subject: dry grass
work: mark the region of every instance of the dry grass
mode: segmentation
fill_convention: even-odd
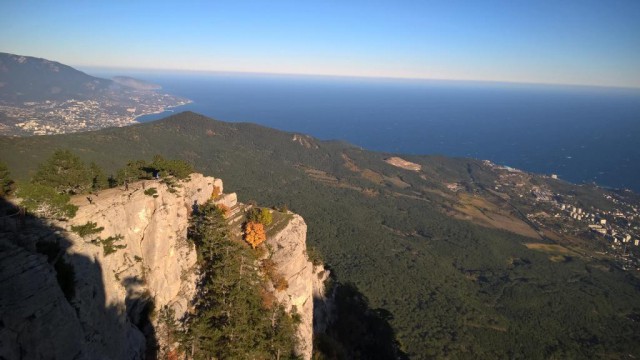
[[[380,174],[369,169],[365,169],[361,172],[361,176],[366,179],[374,183],[378,184],[382,184],[384,181],[384,177]]]
[[[313,179],[318,180],[324,182],[338,182],[338,179],[334,176],[324,171],[311,168],[307,168],[304,170],[307,175]]]
[[[464,194],[459,195],[459,203],[454,207],[460,214],[453,216],[466,220],[470,220],[476,224],[505,230],[528,237],[540,239],[540,234],[528,224],[512,214],[508,211],[500,208],[493,203],[481,197]]]
[[[524,245],[529,249],[541,251],[554,254],[569,255],[573,254],[573,252],[567,248],[560,245],[555,244],[537,243],[528,243]]]
[[[553,262],[560,263],[569,261],[573,257],[580,256],[579,254],[570,249],[560,245],[555,244],[539,243],[529,243],[524,245],[529,249],[540,251],[550,254],[549,259]]]
[[[548,258],[553,262],[557,262],[559,263],[567,261],[568,259],[566,256],[562,255],[553,255]]]
[[[342,156],[342,157],[344,161],[344,166],[349,170],[353,172],[360,172],[360,169],[350,157],[343,153]]]
[[[385,177],[385,180],[393,185],[402,189],[408,188],[412,186],[408,183],[404,181],[399,177],[397,176],[393,176],[395,177]]]

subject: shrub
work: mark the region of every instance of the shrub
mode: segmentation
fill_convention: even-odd
[[[97,227],[97,223],[88,221],[85,225],[71,226],[71,230],[77,234],[84,239],[85,238],[90,235],[96,234],[102,232],[104,229],[104,227]]]
[[[306,253],[308,261],[310,261],[315,267],[324,263],[322,256],[319,251],[315,247],[312,246],[308,247]]]
[[[155,187],[151,187],[151,188],[145,190],[144,193],[146,195],[155,197],[159,196],[157,194],[157,189]]]
[[[277,207],[274,209],[283,213],[288,213],[289,211],[288,206],[285,204],[283,204],[278,207]]]
[[[253,222],[262,224],[266,226],[270,225],[272,222],[272,214],[269,209],[265,208],[253,208],[247,212],[247,222]]]
[[[277,271],[276,265],[274,261],[269,258],[263,260],[261,264],[261,269],[264,274],[272,283],[274,287],[277,291],[282,291],[287,289],[289,284],[285,277]]]
[[[122,249],[126,248],[126,245],[114,244],[119,241],[125,238],[121,234],[117,234],[117,235],[109,237],[105,239],[98,238],[92,241],[93,243],[102,245],[103,249],[103,253],[105,257],[116,252],[118,249]]]
[[[286,279],[281,275],[277,277],[276,278],[274,282],[274,288],[278,291],[283,291],[287,289],[289,284],[288,283]]]
[[[166,185],[167,185],[168,191],[173,194],[173,193],[177,193],[177,188],[181,187],[181,185],[177,184],[177,183],[174,178],[163,178],[160,182]]]

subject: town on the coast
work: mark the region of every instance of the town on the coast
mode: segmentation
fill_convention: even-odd
[[[106,91],[93,98],[84,100],[76,99],[70,99],[62,101],[49,100],[24,102],[20,106],[0,103],[0,114],[2,118],[0,122],[0,135],[12,135],[16,136],[61,134],[94,130],[109,127],[118,127],[130,125],[136,123],[136,118],[143,115],[160,113],[168,109],[190,103],[190,100],[176,96],[153,91],[134,90],[125,92],[119,91]]]
[[[637,195],[628,190],[605,191],[592,185],[583,185],[579,187],[589,187],[582,193],[575,193],[571,191],[563,191],[562,187],[567,185],[557,175],[543,176],[533,175],[514,168],[496,165],[489,161],[483,163],[497,171],[499,175],[491,191],[508,196],[509,202],[523,211],[528,222],[544,236],[551,231],[573,240],[583,248],[588,248],[593,256],[601,255],[614,259],[621,269],[640,271],[640,208]],[[587,239],[586,244],[577,239]]]

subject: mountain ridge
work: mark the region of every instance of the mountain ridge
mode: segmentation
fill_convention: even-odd
[[[58,100],[71,98],[86,99],[98,91],[114,85],[113,81],[91,76],[70,66],[57,62],[41,58],[4,53],[0,53],[0,92],[1,101],[17,103],[33,101]]]
[[[0,53],[0,134],[18,136],[55,134],[86,131],[109,127],[129,125],[136,122],[138,116],[163,112],[169,108],[186,104],[189,100],[175,96],[158,92],[159,86],[144,81],[128,77],[116,77],[115,81],[94,77],[64,64],[39,58],[4,53]]]
[[[636,194],[567,183],[546,176],[531,174],[480,160],[434,156],[414,156],[373,152],[337,141],[320,141],[310,136],[276,130],[253,124],[221,122],[187,111],[152,123],[48,137],[10,138],[0,137],[0,147],[7,150],[0,157],[19,178],[25,179],[33,168],[57,147],[73,148],[83,159],[100,163],[112,174],[132,158],[149,158],[156,154],[188,161],[205,174],[215,174],[225,179],[226,187],[242,195],[242,201],[285,205],[307,219],[310,247],[318,249],[340,281],[353,283],[364,294],[372,308],[387,316],[404,350],[413,358],[460,357],[493,358],[516,354],[522,357],[592,357],[598,354],[635,354],[640,352],[632,334],[639,329],[636,321],[640,284],[634,269],[625,269],[635,257],[620,257],[623,247],[589,229],[585,219],[578,220],[577,211],[560,210],[559,205],[580,208],[582,213],[597,213],[615,225],[615,213],[639,202]],[[420,166],[420,170],[399,168],[385,161],[395,156]],[[627,216],[632,227],[638,217]],[[636,255],[633,242],[627,246]]]

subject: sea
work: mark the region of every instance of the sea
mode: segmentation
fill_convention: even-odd
[[[125,75],[160,84],[165,92],[188,98],[192,103],[162,113],[140,117],[139,122],[153,121],[177,112],[189,110],[220,120],[232,122],[251,122],[287,131],[305,133],[324,140],[334,139],[343,140],[370,150],[404,154],[433,154],[481,159],[535,173],[556,174],[562,179],[576,183],[595,183],[604,187],[629,189],[640,193],[640,89],[478,82],[285,75],[142,71],[115,69],[85,69],[88,74],[107,78],[117,75]]]

